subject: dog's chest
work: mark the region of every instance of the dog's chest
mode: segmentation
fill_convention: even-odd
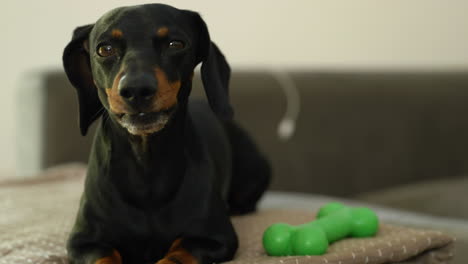
[[[137,225],[129,225],[139,230],[128,230],[133,233],[153,234],[159,236],[159,233],[169,234],[181,232],[185,226],[189,224],[191,218],[196,216],[206,210],[205,205],[200,201],[206,201],[213,190],[210,174],[210,170],[205,170],[205,174],[194,173],[198,168],[184,164],[184,166],[178,165],[177,162],[162,164],[158,164],[156,160],[153,166],[144,168],[133,163],[126,163],[125,166],[115,166],[109,169],[110,175],[118,175],[118,177],[113,177],[112,184],[115,190],[113,194],[109,196],[109,203],[115,205],[121,209],[117,216],[127,218],[124,222],[133,223],[140,223]]]

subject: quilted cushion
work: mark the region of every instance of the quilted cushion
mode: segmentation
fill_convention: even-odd
[[[41,264],[68,263],[66,258],[65,241],[73,223],[82,189],[86,167],[79,165],[71,165],[50,170],[35,178],[23,181],[3,181],[0,186],[0,264],[17,264],[30,263]],[[293,224],[298,224],[313,220],[314,212],[291,210],[263,210],[257,213],[233,218],[233,222],[239,235],[240,241],[240,247],[235,258],[230,264],[279,263],[334,263],[339,264],[356,263],[387,263],[405,261],[411,261],[405,263],[445,263],[452,257],[452,246],[453,238],[438,231],[419,230],[382,224],[377,236],[373,238],[342,240],[331,245],[327,254],[320,256],[292,257],[270,257],[266,255],[260,244],[263,230],[270,224],[277,222],[287,222]]]

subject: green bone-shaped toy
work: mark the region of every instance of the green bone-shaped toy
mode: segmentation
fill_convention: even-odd
[[[267,228],[263,235],[263,245],[268,255],[273,256],[314,255],[321,255],[326,252],[329,244],[341,239],[348,237],[367,237],[375,235],[378,230],[378,219],[375,213],[371,210],[367,208],[355,208],[347,207],[339,203],[328,203],[320,209],[316,216],[317,220],[298,226],[293,226],[283,223],[274,224]]]

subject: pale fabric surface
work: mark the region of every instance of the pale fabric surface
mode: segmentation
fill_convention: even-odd
[[[36,179],[20,182],[11,181],[0,183],[0,264],[15,264],[32,263],[41,264],[66,263],[65,239],[72,226],[82,189],[85,172],[85,167],[80,165],[73,165],[50,170],[42,175],[40,180]],[[270,257],[266,256],[260,245],[262,232],[269,224],[280,221],[295,224],[311,221],[314,213],[301,211],[265,210],[256,214],[234,218],[233,220],[240,238],[240,248],[235,259],[231,264],[270,263],[334,263],[339,264],[356,263],[390,263],[412,259],[408,263],[447,263],[451,258],[452,253],[451,249],[452,241],[451,237],[436,231],[426,231],[386,225],[382,225],[377,237],[366,239],[350,239],[341,241],[331,245],[327,254],[323,256],[301,257]]]
[[[263,210],[256,214],[233,219],[241,241],[239,250],[235,260],[228,263],[235,264],[257,264],[290,263],[309,264],[335,263],[340,264],[389,263],[400,262],[418,256],[420,260],[407,263],[447,263],[452,257],[452,238],[438,231],[421,230],[382,224],[376,237],[361,239],[348,239],[336,242],[329,247],[327,254],[320,256],[292,257],[267,257],[261,245],[262,232],[269,225],[276,222],[284,222],[295,225],[304,223],[313,220],[315,213],[293,210],[274,210]],[[440,249],[431,251],[429,249]]]

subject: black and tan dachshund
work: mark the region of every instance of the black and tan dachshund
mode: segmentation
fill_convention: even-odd
[[[86,134],[91,123],[102,116],[93,144],[85,186],[75,224],[69,238],[67,246],[70,263],[77,264],[185,264],[222,262],[232,259],[238,246],[237,236],[230,220],[231,215],[251,212],[269,183],[271,167],[242,129],[233,123],[233,111],[229,103],[228,90],[230,68],[217,46],[211,41],[205,23],[197,13],[160,4],[116,8],[107,13],[94,24],[80,27],[75,30],[71,41],[64,50],[63,61],[68,78],[78,92],[81,134]],[[201,75],[208,102],[189,101],[194,69],[201,62]]]

